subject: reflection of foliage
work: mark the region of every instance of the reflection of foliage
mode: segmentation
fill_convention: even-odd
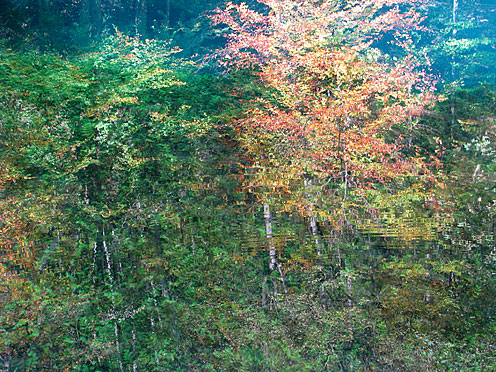
[[[0,53],[0,369],[24,371],[335,371],[494,371],[496,268],[494,244],[494,93],[489,87],[461,91],[427,111],[421,106],[432,98],[413,84],[422,80],[416,60],[401,60],[414,44],[390,47],[397,59],[387,56],[381,39],[364,45],[374,23],[389,42],[397,26],[415,26],[418,19],[408,6],[378,10],[383,1],[329,2],[341,17],[328,14],[312,23],[299,13],[326,2],[307,2],[300,8],[279,9],[280,21],[290,29],[278,35],[285,43],[257,45],[263,52],[268,45],[276,48],[274,64],[243,71],[231,69],[228,77],[211,76],[189,62],[177,59],[179,51],[160,41],[132,38],[117,32],[90,53],[62,58],[49,53],[20,53],[2,47]],[[268,243],[259,204],[261,196],[271,203],[273,236]],[[268,270],[268,250],[274,245],[281,270]],[[330,19],[339,24],[334,35],[313,26]],[[295,3],[264,0],[277,7]],[[352,9],[364,11],[354,18],[346,12]],[[446,174],[434,177],[433,165]],[[177,9],[189,6],[187,1],[176,2]],[[184,37],[203,32],[201,26]],[[411,33],[396,35],[405,42]],[[380,13],[382,21],[368,22]],[[195,0],[194,8],[206,6]]]
[[[186,223],[176,203],[187,199],[189,185],[198,184],[202,172],[195,151],[202,155],[202,162],[210,163],[216,145],[203,139],[211,134],[210,119],[222,100],[215,78],[191,77],[189,64],[172,59],[173,50],[163,43],[138,41],[117,33],[104,47],[94,53],[67,60],[51,56],[21,55],[2,49],[1,152],[2,218],[2,272],[7,279],[2,284],[2,316],[1,355],[11,366],[25,370],[61,370],[74,363],[90,364],[112,369],[130,357],[118,354],[127,343],[114,335],[118,328],[131,339],[132,327],[125,322],[143,317],[142,312],[156,314],[153,285],[166,291],[167,283],[160,279],[168,265],[166,259],[157,259],[156,244],[145,243],[142,239],[147,221],[161,210],[163,221],[157,218],[150,226],[167,226],[169,232]],[[174,300],[168,298],[160,305],[174,313]],[[174,355],[166,345],[160,351],[164,361]],[[131,292],[141,287],[141,295],[128,297],[125,304],[121,296]],[[148,343],[147,329],[134,343]],[[145,365],[155,360],[145,353],[140,363]],[[140,271],[152,279],[135,278]],[[192,96],[191,89],[204,91]]]

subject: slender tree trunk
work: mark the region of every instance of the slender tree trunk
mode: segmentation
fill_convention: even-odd
[[[122,256],[119,247],[121,246],[118,235],[116,235],[115,230],[112,230],[111,232],[113,251],[114,249],[114,257],[117,262],[117,266],[115,270],[116,274],[115,280],[116,280],[118,286],[121,282],[121,278],[124,276],[124,272],[122,264]]]
[[[348,179],[348,165],[346,161],[344,161],[344,175],[343,180],[344,186],[343,199],[342,206],[343,212],[343,216],[345,216],[345,213],[347,194],[349,180]]]
[[[117,315],[115,303],[113,296],[111,294],[111,301],[112,305],[111,310],[111,314],[113,319],[114,327],[114,332],[116,349],[118,357],[119,368],[121,372],[124,372],[122,359],[121,355],[121,351],[119,339],[119,333],[117,321]],[[109,250],[106,242],[106,238],[105,229],[102,225],[102,243],[104,251],[105,258],[107,275],[109,282],[111,292],[113,295],[114,289],[114,280],[112,270],[111,260]]]
[[[158,325],[159,329],[162,329],[163,325],[161,315],[160,317],[159,305],[155,295],[155,292],[158,291],[156,288],[153,280],[151,280],[150,283],[152,290],[151,296],[152,294],[152,296],[155,309],[157,312]]]
[[[104,250],[105,257],[106,263],[107,275],[110,285],[110,286],[113,291],[113,279],[112,268],[111,264],[110,255],[106,241],[106,237],[104,228],[102,226],[102,239],[103,237],[102,243]]]
[[[91,6],[92,0],[82,0],[80,4],[79,19],[79,23],[81,27],[88,31],[91,27]],[[85,201],[88,201],[88,188],[86,184],[85,189]]]
[[[96,283],[96,279],[95,278],[97,265],[96,261],[97,257],[97,250],[98,246],[96,240],[93,245],[93,251],[92,270],[92,281],[94,285]]]
[[[272,217],[270,209],[270,205],[266,203],[264,206],[264,214],[266,234],[266,240],[268,244],[269,252],[269,273],[272,273],[276,266],[277,261],[276,256],[276,250],[273,241],[272,221]],[[274,296],[277,296],[277,282],[273,279],[273,284]],[[262,303],[266,302],[266,297],[264,300],[266,293],[262,292]],[[264,290],[267,282],[267,277],[264,277]]]
[[[275,269],[277,260],[276,257],[276,250],[273,242],[272,219],[272,217],[270,209],[270,205],[266,203],[264,206],[264,213],[266,233],[266,237],[269,247],[269,271],[271,272]]]
[[[121,351],[119,339],[119,332],[117,323],[117,319],[114,319],[114,333],[116,346],[118,357],[119,368],[121,372],[124,372],[123,364],[121,355]]]
[[[166,0],[165,2],[166,8],[165,18],[163,22],[165,27],[167,27],[167,29],[170,25],[170,0]]]
[[[37,3],[38,7],[38,11],[40,15],[49,11],[50,5],[50,1],[48,0],[38,0]]]
[[[458,5],[458,0],[453,0],[453,4],[452,19],[453,23],[456,23],[457,19]],[[453,34],[456,34],[456,27],[453,31]]]
[[[98,35],[103,31],[104,22],[103,18],[102,7],[102,0],[93,0],[93,12],[92,16],[95,28],[95,34]]]
[[[132,333],[132,342],[133,354],[137,353],[136,352],[136,333],[135,328],[133,328]],[[135,355],[133,355],[133,367],[132,365],[133,371],[133,372],[137,372],[137,364],[134,358]]]
[[[313,209],[313,203],[311,200],[309,192],[305,192],[305,195],[307,199],[309,207],[308,207],[310,227],[311,229],[312,237],[314,238],[315,244],[317,251],[317,253],[320,257],[321,253],[321,245],[320,236],[317,225],[316,220],[316,218]],[[311,186],[311,181],[304,180],[305,188]]]
[[[101,359],[99,354],[96,355],[98,364],[99,368],[101,365]],[[96,344],[98,338],[96,332],[94,332],[93,335],[93,337]]]
[[[264,206],[264,213],[266,232],[266,238],[268,243],[269,249],[269,272],[272,273],[276,267],[279,272],[281,279],[281,283],[283,287],[284,292],[287,293],[287,288],[285,283],[284,274],[280,265],[277,261],[277,254],[275,246],[273,241],[272,220],[272,215],[270,210],[270,206],[267,202]],[[277,283],[274,279],[273,286],[274,284],[274,295],[277,296],[278,292]]]
[[[267,305],[267,277],[265,274],[262,286],[262,308],[265,308]]]
[[[321,251],[320,247],[321,245],[318,228],[317,225],[315,216],[313,212],[313,208],[311,206],[309,212],[311,213],[309,217],[310,219],[310,225],[313,238],[314,238],[315,244],[317,248],[317,254],[321,256]]]
[[[451,126],[450,135],[452,141],[454,138],[453,132],[456,121],[455,95],[455,82],[456,78],[455,59],[455,51],[453,51],[452,58],[451,70],[453,89],[451,97]],[[453,27],[452,36],[454,40],[457,33],[457,29],[455,25],[457,21],[458,4],[458,0],[453,0],[452,19]]]
[[[480,171],[481,167],[481,164],[477,164],[477,165],[473,173],[472,178],[473,182],[476,183],[478,182],[478,175]]]
[[[79,23],[82,28],[88,32],[88,37],[95,36],[101,33],[103,29],[103,22],[102,5],[101,0],[82,0],[80,4]],[[87,193],[87,186],[86,191]]]
[[[141,36],[145,35],[147,28],[147,0],[136,0],[136,4],[135,23],[136,35]]]
[[[353,289],[352,284],[352,280],[351,275],[348,275],[347,278],[347,288],[349,296],[347,303],[348,307],[353,307],[352,296],[352,291]]]

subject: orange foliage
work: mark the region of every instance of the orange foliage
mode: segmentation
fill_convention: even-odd
[[[235,123],[249,154],[256,159],[258,168],[277,168],[295,177],[312,177],[341,179],[350,188],[361,188],[373,182],[385,182],[405,175],[427,173],[425,161],[402,156],[404,143],[402,134],[414,131],[415,117],[421,115],[425,106],[434,102],[434,81],[424,73],[412,53],[413,44],[408,34],[411,30],[422,30],[422,18],[414,8],[423,4],[423,0],[367,0],[338,7],[335,1],[260,0],[271,10],[263,14],[250,9],[246,4],[229,4],[225,10],[220,10],[212,17],[217,24],[228,24],[231,30],[226,48],[219,52],[227,69],[251,68],[265,86],[275,90],[275,101],[259,98],[244,118]],[[390,57],[372,46],[386,34],[403,57]]]

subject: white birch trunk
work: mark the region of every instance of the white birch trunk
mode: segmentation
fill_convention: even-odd
[[[265,308],[267,305],[267,276],[264,276],[264,278],[262,286],[262,308]]]
[[[347,278],[347,288],[349,295],[348,301],[347,302],[349,308],[350,306],[350,309],[353,305],[351,297],[352,295],[352,280],[351,275],[348,275]]]
[[[111,308],[111,314],[114,321],[114,329],[115,343],[118,356],[118,360],[120,371],[122,372],[124,371],[123,366],[121,355],[121,350],[119,340],[119,334],[117,322],[117,316],[115,302],[113,296],[111,296],[112,307]],[[104,250],[105,257],[106,261],[107,275],[110,285],[111,293],[115,292],[113,286],[114,281],[112,273],[112,268],[111,264],[110,255],[106,241],[105,228],[102,225],[102,243]]]
[[[132,331],[132,342],[133,350],[135,350],[136,346],[136,333],[134,328]],[[137,372],[137,364],[135,360],[133,360],[133,372]]]
[[[452,18],[452,22],[455,23],[456,23],[457,19],[458,5],[458,0],[453,0],[453,5]],[[456,34],[456,28],[454,28],[453,33],[454,34]]]
[[[276,259],[276,251],[275,247],[273,243],[272,218],[270,209],[270,205],[266,203],[264,206],[265,228],[266,228],[266,237],[269,247],[269,269],[271,273],[275,269],[277,260]]]
[[[95,273],[96,265],[97,247],[97,243],[95,240],[93,247],[93,254],[92,271],[92,281],[94,285],[95,283]]]
[[[287,289],[284,278],[284,274],[280,265],[277,261],[277,254],[276,249],[273,242],[272,217],[270,209],[270,206],[267,202],[264,206],[264,213],[266,232],[266,237],[269,247],[269,270],[271,274],[277,266],[277,268],[280,274],[282,286],[285,293],[287,293]],[[274,294],[276,297],[278,293],[277,288],[277,284],[274,280]]]

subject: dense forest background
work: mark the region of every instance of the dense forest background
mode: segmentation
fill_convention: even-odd
[[[496,183],[496,3],[489,0],[267,0],[228,3],[218,0],[5,0],[0,3],[0,365],[2,371],[441,371],[496,371]]]

